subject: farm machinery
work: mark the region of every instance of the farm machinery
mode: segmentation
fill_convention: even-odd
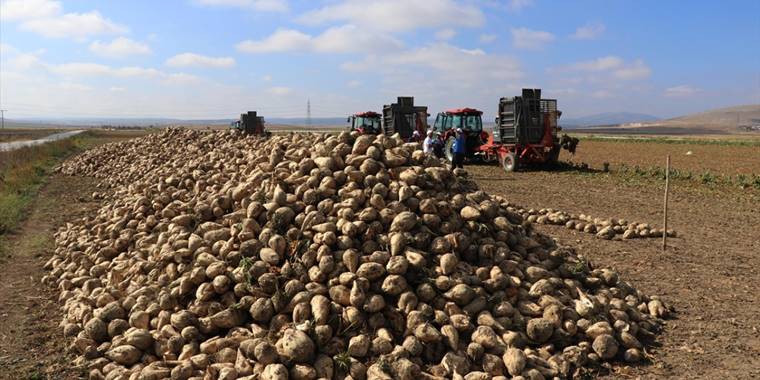
[[[521,96],[500,98],[498,109],[498,114],[492,134],[482,131],[482,112],[471,108],[456,109],[439,113],[434,124],[435,132],[445,146],[444,153],[447,159],[451,160],[453,155],[451,150],[454,140],[454,131],[459,127],[465,133],[467,158],[471,160],[475,159],[485,162],[498,162],[506,172],[514,171],[521,164],[557,163],[561,148],[565,148],[573,154],[578,143],[577,139],[564,135],[560,139],[557,134],[561,129],[557,122],[562,113],[557,108],[557,99],[541,99],[541,89],[523,89]]]
[[[350,131],[357,131],[361,134],[372,134],[377,135],[382,133],[381,120],[381,114],[371,111],[364,112],[358,113],[348,117],[347,122],[350,123]]]
[[[231,123],[230,128],[238,130],[249,135],[254,135],[269,136],[271,132],[266,131],[264,117],[258,116],[256,111],[249,111],[240,115],[240,119]]]
[[[427,118],[429,115],[427,111],[427,106],[414,106],[414,97],[397,97],[397,103],[383,106],[382,121],[384,133],[389,136],[397,133],[406,141],[421,140],[425,134],[428,127]]]
[[[480,150],[489,138],[489,134],[483,130],[482,123],[482,111],[471,108],[463,108],[449,110],[439,113],[436,117],[433,128],[434,134],[437,136],[443,147],[443,152],[445,156],[449,161],[453,161],[453,145],[456,138],[456,130],[461,129],[465,136],[467,156],[471,159],[484,156]]]

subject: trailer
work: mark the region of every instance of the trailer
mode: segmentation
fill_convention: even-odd
[[[427,118],[429,115],[427,111],[427,106],[414,106],[414,97],[397,97],[397,102],[392,104],[383,106],[382,120],[384,133],[389,136],[398,133],[404,141],[411,141],[416,139],[421,140],[425,134],[428,127]]]
[[[258,135],[269,136],[270,132],[266,131],[264,117],[258,116],[256,111],[249,111],[246,113],[242,113],[239,120],[234,121],[230,124],[230,128],[238,130],[249,135]]]
[[[523,89],[521,96],[500,98],[498,109],[498,114],[490,141],[480,148],[488,155],[499,162],[504,169],[509,172],[514,171],[521,164],[557,163],[561,147],[558,133],[561,129],[558,123],[561,113],[557,108],[557,99],[541,99],[541,89]]]

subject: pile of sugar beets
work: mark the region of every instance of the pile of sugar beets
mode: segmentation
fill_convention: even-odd
[[[669,310],[659,298],[642,294],[609,269],[595,269],[571,249],[557,246],[551,238],[526,231],[521,215],[507,210],[507,200],[481,192],[460,168],[454,176],[439,160],[423,156],[414,144],[403,143],[398,137],[312,134],[277,135],[267,139],[243,136],[231,131],[211,132],[172,129],[165,132],[90,150],[62,165],[60,172],[100,177],[114,189],[97,213],[60,229],[56,235],[57,248],[46,266],[51,272],[42,281],[59,289],[63,312],[62,329],[92,379],[443,379],[538,379],[570,377],[574,372],[610,361],[638,362],[646,355],[644,346],[654,338]]]
[[[598,238],[610,240],[621,234],[621,239],[625,240],[637,238],[661,238],[665,232],[668,237],[677,237],[675,230],[669,229],[666,232],[647,223],[628,221],[624,219],[610,218],[601,218],[583,214],[578,215],[559,210],[551,209],[527,209],[523,207],[513,206],[507,209],[519,213],[526,221],[530,223],[562,225],[569,229],[574,229],[580,232],[595,234]]]

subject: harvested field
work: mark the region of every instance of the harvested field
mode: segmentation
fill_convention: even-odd
[[[708,171],[718,175],[734,176],[739,174],[748,175],[760,175],[760,139],[730,140],[721,139],[713,140],[687,139],[674,140],[663,138],[636,140],[585,138],[581,135],[578,150],[569,160],[573,162],[584,162],[599,170],[604,162],[610,163],[612,171],[618,169],[623,165],[630,167],[638,166],[642,168],[659,167],[664,168],[666,155],[671,154],[671,167],[676,170],[691,172],[696,176]],[[570,157],[563,153],[564,160]]]

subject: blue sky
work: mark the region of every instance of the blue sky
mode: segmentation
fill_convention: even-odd
[[[315,1],[287,0],[168,0],[164,1],[6,0],[0,1],[0,108],[8,110],[7,117],[141,117],[230,118],[250,108],[270,117],[305,117],[307,99],[311,100],[313,117],[343,116],[356,111],[377,110],[400,95],[412,95],[434,113],[445,108],[469,106],[494,114],[499,97],[517,95],[521,87],[543,87],[545,97],[556,97],[566,117],[574,117],[612,111],[639,112],[668,117],[730,105],[760,103],[760,1],[640,1],[442,0],[410,1],[337,0]]]

